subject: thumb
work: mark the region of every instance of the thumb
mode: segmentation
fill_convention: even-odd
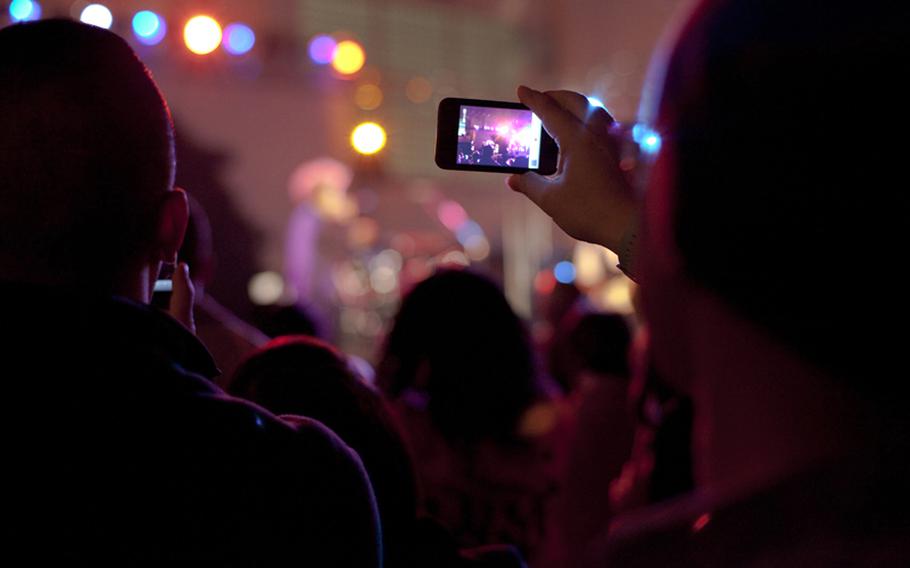
[[[189,268],[186,263],[180,262],[177,267],[172,278],[173,282],[173,290],[168,311],[170,315],[186,327],[195,334],[195,326],[193,310],[195,290],[189,275]]]
[[[524,194],[533,202],[540,207],[543,199],[548,190],[550,183],[548,179],[538,174],[531,172],[521,174],[512,174],[506,181],[507,185],[514,191]]]

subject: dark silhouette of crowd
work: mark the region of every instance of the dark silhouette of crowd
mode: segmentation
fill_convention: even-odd
[[[302,316],[277,320],[271,341],[204,297],[211,235],[202,212],[175,183],[174,131],[169,109],[151,74],[124,40],[107,30],[67,20],[46,20],[0,28],[0,299],[4,323],[6,556],[27,565],[453,567],[748,566],[910,566],[910,417],[902,372],[907,302],[899,267],[908,202],[902,181],[907,113],[908,8],[891,2],[703,0],[691,12],[655,60],[639,117],[661,140],[659,153],[636,155],[634,172],[622,166],[614,119],[577,92],[519,89],[518,94],[560,145],[561,169],[551,178],[528,173],[507,179],[571,236],[615,250],[622,270],[641,288],[637,318],[596,311],[575,292],[554,316],[545,349],[536,343],[494,279],[469,270],[443,267],[406,292],[378,353],[375,379],[329,342],[290,330],[317,330]],[[153,285],[164,265],[174,266],[173,295],[166,310],[150,306]],[[494,160],[492,144],[477,159]]]

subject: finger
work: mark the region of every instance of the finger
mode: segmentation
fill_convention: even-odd
[[[584,124],[594,133],[598,135],[608,134],[610,127],[615,121],[606,109],[600,106],[592,105],[586,96],[573,91],[563,90],[545,91],[545,93]]]
[[[517,91],[520,101],[537,115],[541,120],[548,133],[559,143],[564,143],[577,134],[582,123],[570,112],[565,109],[549,96],[524,86],[520,86]]]
[[[180,262],[177,267],[172,278],[173,282],[173,290],[170,302],[169,310],[170,315],[176,319],[189,329],[195,333],[195,326],[193,314],[193,307],[195,291],[191,280],[189,276],[189,268],[186,263]]]
[[[533,172],[529,172],[524,174],[512,174],[506,181],[508,186],[515,191],[524,194],[533,202],[540,207],[543,199],[548,190],[550,184],[550,180]]]

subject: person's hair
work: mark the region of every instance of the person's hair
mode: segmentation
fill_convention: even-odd
[[[148,70],[122,38],[101,28],[68,20],[49,20],[8,26],[0,30],[0,227],[0,256],[26,272],[49,274],[68,280],[98,279],[107,270],[112,277],[140,261],[155,235],[155,216],[160,197],[171,188],[174,173],[173,134],[169,111]]]
[[[907,210],[906,183],[898,180],[905,149],[908,91],[896,75],[910,55],[906,25],[906,8],[876,0],[860,4],[839,0],[824,3],[784,0],[757,3],[710,0],[703,3],[681,33],[668,64],[656,125],[673,157],[672,229],[686,274],[814,364],[858,385],[874,358],[889,350],[873,321],[905,301],[896,280],[876,277],[904,255],[902,231]],[[892,311],[897,319],[907,312]]]
[[[474,441],[486,437],[507,441],[513,439],[519,418],[540,394],[531,347],[523,323],[512,310],[500,289],[489,279],[468,271],[446,269],[438,272],[415,286],[403,300],[385,344],[378,370],[379,385],[392,396],[398,397],[409,391],[416,391],[426,396],[429,415],[435,427],[450,441]]]
[[[387,557],[398,558],[402,555],[417,515],[417,484],[412,460],[399,428],[380,393],[365,383],[351,371],[344,356],[333,347],[315,338],[303,336],[287,336],[272,340],[245,360],[238,368],[227,389],[231,394],[255,402],[275,414],[303,416],[321,421],[358,453],[374,487],[387,548]]]

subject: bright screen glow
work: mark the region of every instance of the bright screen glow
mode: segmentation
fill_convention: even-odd
[[[538,169],[539,163],[542,129],[540,119],[529,110],[470,106],[460,106],[458,133],[458,145],[456,163],[497,167],[506,167]]]

